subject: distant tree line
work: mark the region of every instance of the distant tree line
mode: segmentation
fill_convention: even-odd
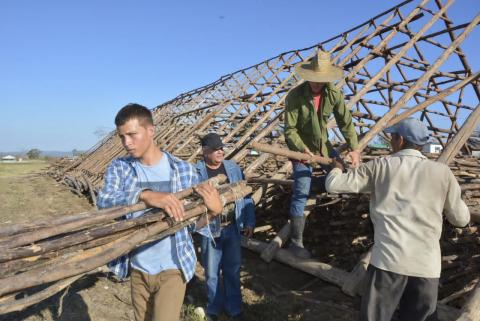
[[[26,154],[29,159],[39,159],[41,155],[41,151],[39,149],[35,148],[31,149],[26,153]]]

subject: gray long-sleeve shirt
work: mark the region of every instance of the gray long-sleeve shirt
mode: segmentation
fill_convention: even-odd
[[[418,151],[411,149],[404,149],[390,156],[373,160],[343,174],[339,169],[332,170],[327,177],[326,184],[327,191],[333,193],[371,193],[370,216],[374,226],[374,243],[370,263],[378,268],[404,275],[431,278],[439,278],[441,269],[441,257],[439,241],[442,229],[442,212],[444,212],[449,222],[455,226],[465,226],[471,220],[468,208],[461,198],[461,189],[453,174],[446,165],[429,160]]]

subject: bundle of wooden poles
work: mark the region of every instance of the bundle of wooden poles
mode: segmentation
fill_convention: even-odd
[[[184,200],[185,220],[181,222],[175,222],[160,209],[150,209],[143,203],[53,218],[35,222],[8,225],[0,228],[0,314],[21,310],[49,297],[65,288],[76,280],[115,259],[147,243],[161,239],[187,226],[192,226],[199,217],[207,213],[207,209],[202,200],[194,191],[193,187],[174,194],[179,199]],[[231,203],[251,193],[251,188],[243,181],[231,184],[221,184],[227,180],[224,174],[209,180],[209,184],[216,187],[224,204]],[[126,220],[122,219],[127,213],[145,210],[145,214],[136,218]]]

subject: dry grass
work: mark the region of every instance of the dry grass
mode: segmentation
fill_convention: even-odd
[[[11,163],[0,163],[0,177],[7,177],[23,175],[28,174],[32,174],[37,172],[41,172],[44,169],[49,166],[48,162],[40,160],[36,160],[34,161],[27,161]]]

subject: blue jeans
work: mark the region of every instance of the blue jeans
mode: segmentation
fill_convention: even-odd
[[[314,192],[320,193],[325,192],[325,184],[326,176],[318,177],[314,177],[312,183],[312,165],[306,164],[296,161],[292,161],[293,165],[293,176],[294,182],[292,190],[292,195],[290,207],[290,217],[300,217],[304,216],[304,210],[312,185]],[[331,166],[322,165],[322,168],[328,172],[331,170]],[[332,152],[330,156],[333,157],[339,156],[336,152]]]
[[[207,237],[201,236],[201,248],[202,264],[205,270],[207,297],[207,314],[218,315],[224,310],[231,317],[238,315],[242,312],[242,301],[240,285],[241,245],[241,238],[238,230],[236,224],[231,224],[222,229],[219,237],[215,239],[215,243]]]
[[[312,167],[310,165],[301,163],[297,161],[293,161],[293,176],[294,182],[292,190],[292,195],[290,207],[290,216],[295,217],[302,217],[304,214],[304,210],[307,199],[310,191],[312,171]]]

